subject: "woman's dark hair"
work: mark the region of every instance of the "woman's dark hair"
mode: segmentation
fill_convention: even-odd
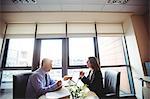
[[[96,71],[100,70],[100,66],[96,57],[88,57],[88,61],[89,61],[92,67],[92,69],[94,69]]]

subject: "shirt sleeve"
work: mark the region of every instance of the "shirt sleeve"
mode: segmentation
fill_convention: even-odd
[[[50,77],[49,75],[50,83],[48,84],[52,85],[56,83],[56,81],[50,78]]]
[[[36,74],[32,76],[31,79],[31,83],[36,93],[37,97],[38,97],[45,94],[50,91],[53,91],[57,89],[57,85],[58,84],[54,83],[53,84],[46,87],[43,85],[43,81],[41,76],[37,74]]]

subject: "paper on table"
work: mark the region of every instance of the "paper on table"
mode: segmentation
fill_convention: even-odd
[[[56,99],[65,97],[70,96],[70,93],[68,89],[64,87],[60,88],[62,89],[52,92],[50,92],[46,93],[46,99]]]
[[[62,85],[66,87],[67,87],[77,84],[72,80],[65,80],[67,81],[62,81]]]

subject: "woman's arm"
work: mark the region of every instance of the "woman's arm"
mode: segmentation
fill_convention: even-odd
[[[83,83],[88,85],[89,87],[90,83],[90,81],[87,77],[83,76],[85,77],[81,78],[81,80]]]

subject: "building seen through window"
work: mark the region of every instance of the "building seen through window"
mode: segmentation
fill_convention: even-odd
[[[94,51],[94,43],[93,38],[69,38],[69,66],[80,65],[86,65],[87,60],[89,56],[95,56]]]
[[[31,67],[32,65],[33,52],[34,44],[34,39],[11,39],[9,40],[8,55],[7,53],[6,67]]]
[[[44,58],[49,58],[53,60],[53,65],[54,69],[56,67],[62,67],[62,40],[56,39],[58,40],[42,40],[41,43],[41,54],[40,59],[42,60]]]
[[[98,40],[99,50],[100,58],[100,62],[102,66],[106,66],[117,65],[126,65],[125,60],[123,45],[122,37],[117,37],[113,36],[115,37],[99,37]]]

